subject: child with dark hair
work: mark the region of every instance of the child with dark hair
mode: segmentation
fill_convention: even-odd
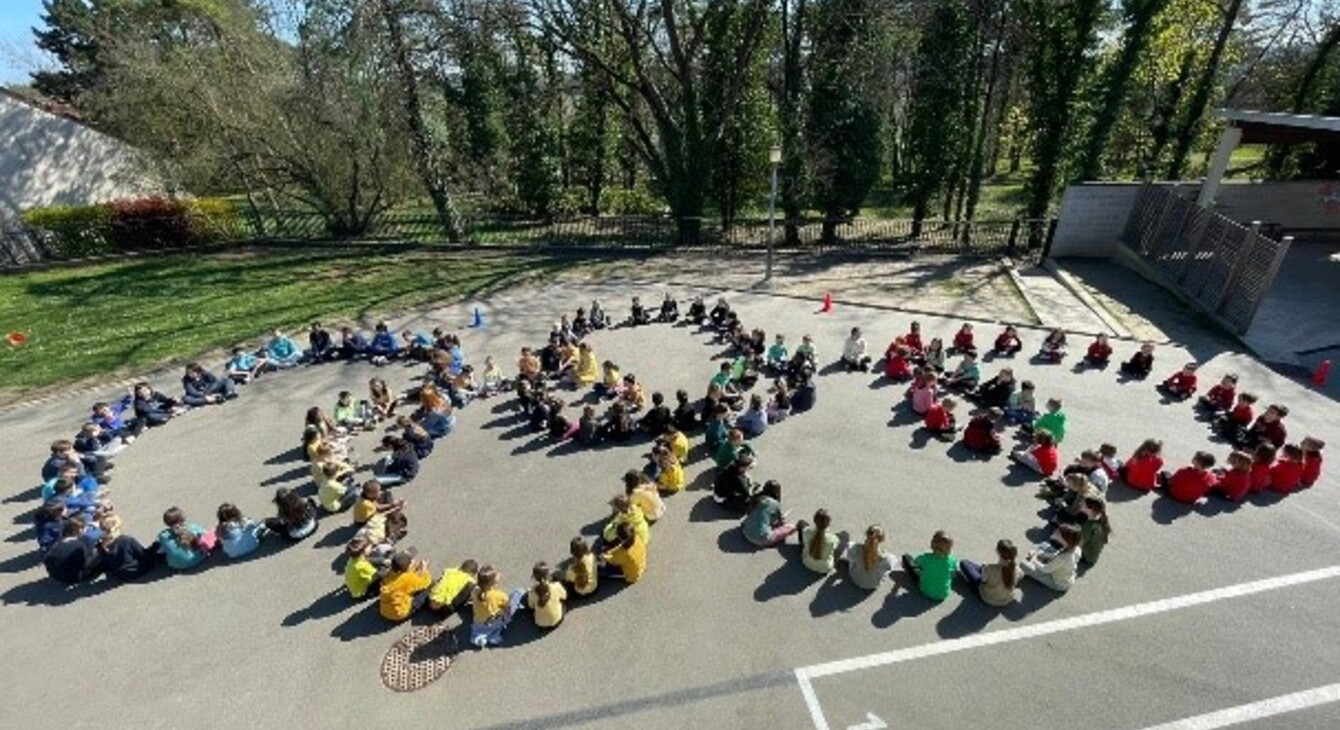
[[[375,467],[374,479],[384,486],[392,486],[405,483],[412,480],[417,476],[420,466],[420,460],[414,445],[400,437],[388,435],[383,437],[381,445],[375,451],[389,452],[389,455],[380,460]]]
[[[1052,433],[1044,428],[1038,428],[1034,434],[1034,445],[1028,449],[1019,449],[1011,453],[1011,458],[1047,478],[1055,473],[1059,466],[1059,456]]]
[[[735,421],[736,428],[749,438],[756,438],[762,435],[766,430],[769,422],[762,395],[756,393],[751,396],[748,408],[737,417]]]
[[[795,377],[793,389],[791,395],[791,414],[802,413],[811,409],[815,406],[817,399],[817,386],[814,380],[814,372],[812,366],[804,365]]]
[[[1314,437],[1304,437],[1300,443],[1303,456],[1303,467],[1300,477],[1300,486],[1305,487],[1311,487],[1319,480],[1323,464],[1322,451],[1325,445],[1323,441]]]
[[[743,454],[731,465],[720,470],[713,483],[713,501],[732,511],[742,514],[746,511],[749,499],[755,490],[754,484],[748,475],[753,466],[754,458],[747,454]]]
[[[708,316],[705,304],[701,295],[695,295],[689,307],[686,318],[690,323],[701,326],[706,321]]]
[[[365,336],[360,332],[349,326],[340,327],[341,340],[338,349],[339,358],[347,360],[359,360],[367,357],[370,346]]]
[[[993,351],[997,356],[1013,356],[1022,350],[1022,344],[1016,329],[1013,325],[1007,325],[1001,333],[997,337],[994,342]]]
[[[273,501],[276,507],[276,516],[265,520],[264,525],[267,530],[277,533],[292,542],[298,542],[312,535],[318,527],[318,513],[312,501],[303,497],[295,490],[285,487],[281,487],[277,490]]]
[[[951,591],[953,577],[959,568],[958,560],[953,554],[953,539],[943,531],[936,531],[932,537],[929,551],[914,557],[910,554],[903,554],[902,565],[905,571],[917,579],[919,589],[922,595],[934,601],[943,601],[948,597]]]
[[[1039,547],[1029,553],[1020,563],[1020,567],[1024,574],[1043,585],[1055,591],[1064,593],[1074,586],[1076,580],[1083,536],[1080,528],[1069,523],[1057,527],[1056,536],[1062,547],[1058,550],[1049,545]]]
[[[153,389],[146,382],[140,382],[133,387],[133,401],[136,418],[149,427],[159,426],[165,424],[172,418],[188,410],[184,404]]]
[[[668,291],[664,296],[659,312],[658,321],[665,323],[674,322],[680,318],[677,300]]]
[[[479,570],[475,586],[471,592],[472,620],[470,631],[470,643],[478,649],[501,644],[503,640],[503,633],[526,597],[526,591],[519,589],[508,592],[500,587],[501,575],[493,566],[486,565]]]
[[[1063,402],[1058,398],[1050,398],[1046,404],[1047,411],[1037,418],[1033,424],[1024,424],[1024,430],[1036,429],[1049,431],[1057,445],[1062,443],[1067,432],[1068,418],[1063,409]]]
[[[309,362],[318,363],[332,360],[339,356],[339,350],[335,345],[331,333],[318,322],[313,322],[309,329],[308,336],[309,347],[306,353]]]
[[[1215,464],[1215,456],[1200,450],[1193,456],[1191,465],[1183,467],[1170,475],[1166,472],[1161,473],[1160,482],[1170,498],[1185,503],[1192,504],[1200,502],[1211,489],[1216,485],[1218,480],[1215,474],[1211,471]]]
[[[1282,448],[1287,439],[1287,430],[1282,421],[1288,415],[1289,411],[1287,407],[1277,404],[1272,404],[1256,420],[1246,432],[1243,445],[1253,446],[1259,443],[1268,443],[1276,449]]]
[[[229,558],[237,558],[245,556],[257,550],[263,538],[268,534],[268,530],[261,524],[246,518],[238,507],[231,503],[222,503],[216,511],[217,523],[215,530],[222,551]]]
[[[676,391],[676,406],[672,416],[673,421],[677,429],[684,433],[692,433],[699,427],[699,421],[686,390],[680,389]]]
[[[848,338],[844,342],[841,362],[848,372],[859,371],[864,372],[870,370],[871,358],[867,353],[867,347],[860,328],[853,327]]]
[[[583,445],[589,447],[598,444],[602,436],[600,422],[593,406],[585,405],[577,426],[577,441]]]
[[[1106,334],[1099,333],[1093,342],[1088,346],[1085,357],[1085,361],[1091,366],[1099,368],[1106,368],[1109,364],[1112,352],[1112,348],[1109,342]]]
[[[1052,329],[1042,343],[1037,358],[1043,362],[1060,363],[1067,353],[1067,343],[1065,331],[1059,329]]]
[[[922,337],[920,323],[917,321],[911,321],[908,333],[904,335],[901,339],[905,347],[908,349],[913,360],[918,360],[922,358],[926,345]]]
[[[1135,354],[1127,361],[1122,364],[1120,368],[1121,373],[1130,377],[1143,380],[1151,373],[1154,361],[1154,344],[1145,342]]]
[[[913,377],[913,372],[908,349],[900,344],[892,347],[886,354],[884,374],[886,378],[895,382],[906,382]]]
[[[832,530],[831,517],[827,510],[820,508],[813,516],[813,525],[801,520],[796,527],[802,549],[801,557],[803,565],[810,570],[825,575],[833,572],[838,558],[845,555],[845,542],[840,535]]]
[[[215,534],[194,523],[188,522],[182,510],[176,507],[172,507],[164,512],[163,519],[165,527],[157,536],[157,541],[169,568],[176,570],[184,570],[192,568],[203,562],[215,548],[217,541]]]
[[[790,390],[784,378],[777,378],[772,389],[773,395],[766,407],[767,419],[770,424],[778,423],[786,419],[791,414],[791,395]]]
[[[127,444],[121,439],[107,432],[95,422],[90,421],[83,425],[73,441],[74,450],[80,455],[80,461],[90,458],[95,459],[110,459],[123,451]]]
[[[1195,394],[1198,386],[1197,367],[1196,363],[1186,363],[1182,369],[1165,379],[1157,388],[1161,393],[1175,400],[1187,400]]]
[[[418,558],[411,551],[397,551],[391,561],[390,569],[381,580],[379,595],[379,612],[385,620],[397,623],[404,621],[428,602],[432,580],[428,559]]]
[[[628,440],[633,434],[635,430],[630,414],[626,406],[621,402],[616,401],[610,405],[605,414],[601,430],[601,437],[606,440],[622,442]]]
[[[922,364],[924,368],[935,373],[941,373],[945,371],[946,367],[946,353],[940,338],[932,338],[926,348],[922,353]]]
[[[969,396],[984,407],[1004,409],[1009,405],[1010,400],[1016,389],[1016,382],[1012,369],[1004,368],[992,378],[982,383],[973,390]]]
[[[532,577],[535,582],[532,588],[527,592],[525,605],[532,610],[536,626],[542,629],[551,629],[557,627],[562,621],[564,614],[563,602],[567,599],[567,593],[562,584],[554,579],[552,569],[547,563],[541,562],[533,566]]]
[[[974,336],[972,324],[964,322],[953,338],[951,346],[951,351],[958,354],[968,354],[977,355],[977,350],[974,341]]]
[[[924,368],[917,368],[914,373],[912,382],[907,391],[907,396],[910,400],[910,405],[913,412],[924,416],[935,404],[939,390],[939,382],[934,373]]]
[[[650,324],[652,320],[650,315],[640,301],[640,297],[634,296],[632,299],[630,316],[627,322],[629,326],[636,326]]]
[[[390,570],[390,560],[387,552],[392,549],[389,545],[376,543],[364,534],[358,534],[345,545],[346,560],[344,570],[345,587],[352,599],[359,601],[379,594],[381,581]]]
[[[1007,606],[1019,600],[1020,592],[1017,587],[1020,571],[1017,561],[1018,550],[1011,540],[1003,539],[996,544],[997,563],[984,565],[965,560],[959,562],[960,573],[968,584],[977,589],[979,598],[988,605],[1000,607]]]
[[[1276,459],[1276,450],[1270,443],[1262,443],[1257,445],[1252,454],[1252,463],[1249,476],[1251,493],[1257,493],[1263,491],[1269,487],[1271,479],[1271,475]]]
[[[745,539],[753,545],[763,548],[774,547],[781,544],[797,530],[797,525],[785,521],[785,514],[781,508],[781,484],[774,480],[768,480],[761,489],[749,498],[744,519],[741,524],[741,529]]]
[[[97,540],[84,535],[84,524],[78,518],[65,521],[60,527],[59,539],[47,550],[43,557],[43,563],[49,577],[65,585],[73,585],[94,579],[104,571],[103,558],[96,548]]]
[[[1151,491],[1158,486],[1159,478],[1164,462],[1161,455],[1163,446],[1161,441],[1156,439],[1148,439],[1142,443],[1125,463],[1120,471],[1120,476],[1128,486],[1141,491]]]
[[[1234,374],[1227,374],[1203,396],[1197,402],[1198,409],[1216,414],[1227,412],[1234,407],[1237,396],[1238,375]]]
[[[998,454],[1002,449],[1001,436],[997,426],[1003,415],[1000,409],[993,408],[978,414],[971,419],[964,430],[962,439],[964,446],[974,452],[986,454]]]
[[[621,577],[629,584],[636,583],[644,573],[647,565],[647,540],[637,532],[631,524],[623,523],[617,526],[615,540],[610,543],[613,547],[601,555],[601,564],[597,570],[601,574],[610,577]]]
[[[604,329],[610,325],[609,319],[597,299],[593,300],[589,309],[588,316],[590,327],[594,330]]]
[[[1217,414],[1214,423],[1214,431],[1233,443],[1238,444],[1245,442],[1247,433],[1255,418],[1253,406],[1258,400],[1257,396],[1249,392],[1238,393],[1234,405],[1225,413]]]
[[[597,588],[599,579],[595,556],[586,540],[579,535],[570,541],[570,559],[564,573],[564,582],[573,587],[573,592],[580,596],[587,596],[593,594]]]
[[[770,374],[777,376],[785,373],[790,359],[790,354],[785,342],[785,335],[776,333],[773,344],[766,349],[765,365]]]
[[[399,358],[402,353],[401,346],[385,321],[375,324],[373,337],[369,345],[368,352],[374,365],[386,365],[390,360]]]
[[[131,444],[143,430],[145,425],[143,421],[133,416],[134,410],[134,397],[133,392],[112,403],[102,402],[95,403],[92,408],[91,421],[99,426],[103,431],[121,439],[126,444]]]

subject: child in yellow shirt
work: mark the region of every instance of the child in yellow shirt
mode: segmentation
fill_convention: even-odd
[[[637,582],[645,571],[647,557],[645,540],[639,537],[631,524],[624,523],[619,525],[616,536],[618,541],[614,548],[602,555],[603,563],[601,567],[602,574],[614,577],[621,577],[629,584]]]
[[[642,539],[644,543],[649,541],[649,527],[645,515],[641,509],[634,504],[628,496],[622,494],[614,497],[609,503],[613,511],[613,515],[602,532],[602,538],[606,544],[615,542],[618,529],[621,524],[629,524],[636,534]]]
[[[644,473],[636,470],[628,470],[624,476],[625,494],[633,504],[641,510],[650,524],[661,518],[665,511],[665,504],[656,488]]]
[[[572,587],[574,592],[580,596],[588,596],[595,592],[598,586],[598,574],[596,566],[595,556],[584,538],[579,536],[572,539],[570,543],[570,553],[571,559],[564,575],[564,581]]]
[[[479,572],[476,585],[472,592],[472,623],[470,631],[470,642],[480,650],[487,646],[501,644],[503,639],[502,635],[527,593],[519,589],[508,593],[500,587],[501,574],[491,566],[484,566]]]
[[[681,464],[687,462],[690,446],[687,436],[680,430],[676,424],[673,423],[668,426],[663,438],[678,462]]]
[[[432,582],[428,561],[424,559],[416,559],[408,552],[398,552],[392,560],[390,572],[383,578],[380,591],[379,610],[384,619],[394,622],[400,622],[407,619],[427,602],[429,595],[428,590]]]
[[[656,454],[658,470],[657,481],[660,491],[669,494],[675,494],[683,489],[685,481],[683,469],[680,461],[669,448],[661,448]]]
[[[448,568],[430,590],[428,602],[430,609],[439,612],[448,613],[459,612],[469,603],[479,570],[476,561],[467,559],[457,568]]]
[[[553,580],[551,567],[546,563],[542,562],[535,565],[532,573],[535,584],[527,593],[526,604],[534,613],[534,621],[539,628],[550,629],[558,626],[564,615],[563,601],[567,599],[566,591],[562,584]]]

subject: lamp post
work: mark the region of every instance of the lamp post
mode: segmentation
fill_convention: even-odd
[[[775,145],[770,148],[769,155],[769,160],[771,167],[771,189],[769,203],[769,222],[765,280],[771,283],[773,271],[775,236],[775,214],[778,180],[778,171],[782,158],[782,150],[779,146]]]

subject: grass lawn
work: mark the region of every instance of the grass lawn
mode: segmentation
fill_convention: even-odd
[[[138,370],[177,358],[188,358],[239,343],[255,344],[271,328],[297,329],[316,319],[334,321],[383,315],[430,302],[480,295],[582,264],[579,258],[538,254],[470,254],[402,251],[388,254],[378,249],[307,249],[241,250],[207,254],[162,255],[101,264],[0,275],[0,328],[29,335],[26,347],[0,346],[0,400],[13,400],[34,389]]]

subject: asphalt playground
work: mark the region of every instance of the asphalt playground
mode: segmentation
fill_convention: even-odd
[[[921,597],[900,572],[893,588],[870,593],[801,568],[796,545],[756,552],[709,499],[710,461],[699,459],[686,469],[692,488],[668,500],[668,514],[654,527],[648,573],[633,587],[604,582],[596,598],[572,605],[560,628],[543,635],[522,617],[502,648],[459,654],[442,680],[414,693],[393,693],[378,678],[382,657],[412,626],[387,626],[372,603],[354,604],[341,592],[341,546],[351,533],[347,516],[326,517],[317,536],[294,546],[271,545],[237,563],[218,556],[190,574],[159,573],[145,583],[61,589],[44,577],[29,522],[48,442],[73,435],[93,400],[117,396],[113,389],[0,412],[0,473],[6,474],[0,511],[8,528],[0,553],[0,645],[5,648],[4,727],[172,728],[217,724],[249,728],[798,728],[1114,728],[1340,728],[1340,514],[1334,465],[1315,488],[1282,499],[1262,498],[1237,507],[1215,502],[1194,509],[1114,485],[1110,497],[1114,535],[1101,560],[1063,597],[1025,580],[1021,604],[993,609],[962,588],[940,605]],[[983,461],[923,435],[901,404],[903,389],[866,374],[823,369],[815,409],[773,427],[757,441],[757,480],[778,479],[793,520],[825,506],[837,527],[858,535],[872,522],[886,527],[890,552],[922,552],[937,528],[952,534],[958,556],[985,561],[1000,537],[1026,545],[1040,522],[1033,481],[999,457]],[[509,588],[525,586],[533,562],[561,560],[571,537],[599,529],[625,470],[642,466],[646,441],[582,451],[530,433],[500,397],[471,404],[402,496],[409,502],[410,543],[440,569],[469,557],[499,567]],[[306,467],[296,451],[305,409],[331,406],[341,388],[361,393],[375,374],[402,390],[419,368],[335,364],[264,377],[231,404],[194,411],[145,436],[117,458],[112,497],[131,534],[150,541],[170,504],[207,526],[220,502],[234,501],[250,517],[266,517],[275,487],[306,485]],[[1061,397],[1071,418],[1062,460],[1107,440],[1126,455],[1146,437],[1163,438],[1169,464],[1179,467],[1201,448],[1226,457],[1187,403],[1163,403],[1150,382],[1119,382],[1115,373],[1028,362],[1044,333],[1022,327],[1025,349],[1018,358],[984,363],[985,377],[1006,365],[1037,384],[1039,399]],[[397,326],[459,328],[472,363],[490,355],[511,373],[520,346],[540,343],[557,316],[597,296],[612,315],[624,317],[631,294],[658,303],[666,284],[540,285],[399,320]],[[858,325],[878,352],[915,317],[927,334],[950,338],[961,321],[844,304],[820,315],[814,301],[757,293],[726,292],[747,327],[816,338],[822,366],[837,359],[845,332]],[[654,325],[593,334],[598,355],[637,375],[650,391],[703,393],[722,349],[688,327]],[[1340,405],[1240,353],[1162,345],[1156,355],[1156,376],[1196,358],[1206,384],[1231,371],[1262,401],[1288,404],[1290,440],[1311,434],[1340,447]],[[977,325],[979,346],[999,330],[987,314]],[[354,441],[359,457],[371,462],[372,435]],[[465,328],[476,305],[487,315],[484,329]],[[180,389],[173,372],[153,381],[172,393]],[[1115,341],[1116,359],[1128,356],[1137,343]],[[695,290],[670,285],[684,307]]]

